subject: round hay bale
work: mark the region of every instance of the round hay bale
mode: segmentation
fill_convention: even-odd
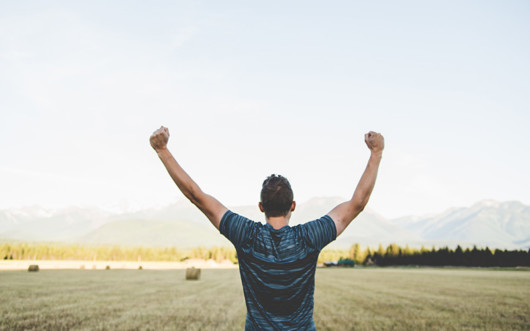
[[[201,269],[196,268],[192,267],[193,268],[187,268],[186,271],[186,280],[198,280],[200,279]]]
[[[30,265],[28,268],[28,272],[38,272],[39,270],[39,266],[37,265]]]
[[[110,268],[111,270],[110,265],[107,265],[105,268],[105,270],[110,270]]]

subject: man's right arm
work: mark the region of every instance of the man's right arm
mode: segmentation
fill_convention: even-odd
[[[184,170],[168,150],[167,145],[169,137],[169,130],[163,126],[151,135],[150,140],[151,145],[166,168],[171,178],[183,194],[195,205],[199,208],[217,229],[219,229],[221,219],[228,209],[215,198],[203,192],[195,182]]]
[[[360,214],[367,204],[375,184],[379,166],[382,158],[382,154],[384,147],[384,139],[382,135],[371,131],[365,135],[365,142],[370,150],[371,154],[368,163],[353,195],[351,200],[345,202],[340,204],[333,209],[328,214],[333,220],[335,224],[337,232],[337,236],[341,234],[350,223],[354,219]]]

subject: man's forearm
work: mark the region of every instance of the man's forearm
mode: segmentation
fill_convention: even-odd
[[[341,234],[350,223],[354,219],[361,213],[368,202],[369,198],[374,187],[379,165],[382,157],[382,152],[372,152],[365,170],[359,182],[351,199],[335,207],[328,215],[334,220],[336,227],[337,235]]]
[[[376,180],[380,163],[382,158],[382,150],[377,152],[372,152],[365,170],[358,184],[352,197],[351,202],[354,206],[354,208],[359,209],[359,212],[363,210],[367,204],[372,192],[375,185]]]
[[[198,198],[201,192],[202,192],[200,188],[191,178],[178,163],[167,148],[162,149],[157,151],[158,155],[168,172],[170,176],[183,194],[193,203],[196,204],[198,203]]]
[[[379,165],[381,161],[384,147],[384,139],[382,135],[376,132],[371,131],[365,135],[365,142],[371,153],[368,163],[364,172],[362,175],[351,199],[345,202],[340,204],[330,211],[328,214],[333,220],[335,224],[337,232],[337,236],[341,234],[350,223],[354,219],[362,212],[368,202],[376,181]]]

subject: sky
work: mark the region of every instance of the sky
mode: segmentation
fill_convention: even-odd
[[[484,199],[530,201],[530,1],[384,1],[372,2],[350,1],[277,1],[259,2],[237,1],[82,1],[0,1],[0,209],[37,205],[55,209],[70,205],[88,205],[123,211],[164,205],[183,198],[149,145],[149,135],[163,124],[170,129],[169,150],[202,189],[228,206],[257,204],[262,181],[274,172],[290,179],[298,203],[314,197],[351,197],[370,155],[362,137],[371,130],[383,133],[386,145],[376,185],[368,206],[387,218],[437,213],[451,207],[469,206]]]

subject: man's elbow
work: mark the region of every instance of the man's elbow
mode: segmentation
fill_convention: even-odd
[[[352,212],[352,220],[356,218],[364,209],[365,205],[361,204],[354,206]]]
[[[356,204],[354,203],[349,206],[349,207],[344,215],[343,222],[345,223],[345,227],[351,223],[363,210],[364,208],[365,207],[360,204]]]
[[[355,216],[361,213],[364,209],[367,203],[367,201],[359,201],[353,200],[351,206],[351,213],[355,215]]]
[[[359,214],[365,209],[366,204],[361,204],[363,205],[358,206],[356,211],[358,215]]]
[[[199,207],[204,199],[204,194],[201,189],[196,189],[194,190],[190,190],[186,196],[189,201],[193,204]]]

